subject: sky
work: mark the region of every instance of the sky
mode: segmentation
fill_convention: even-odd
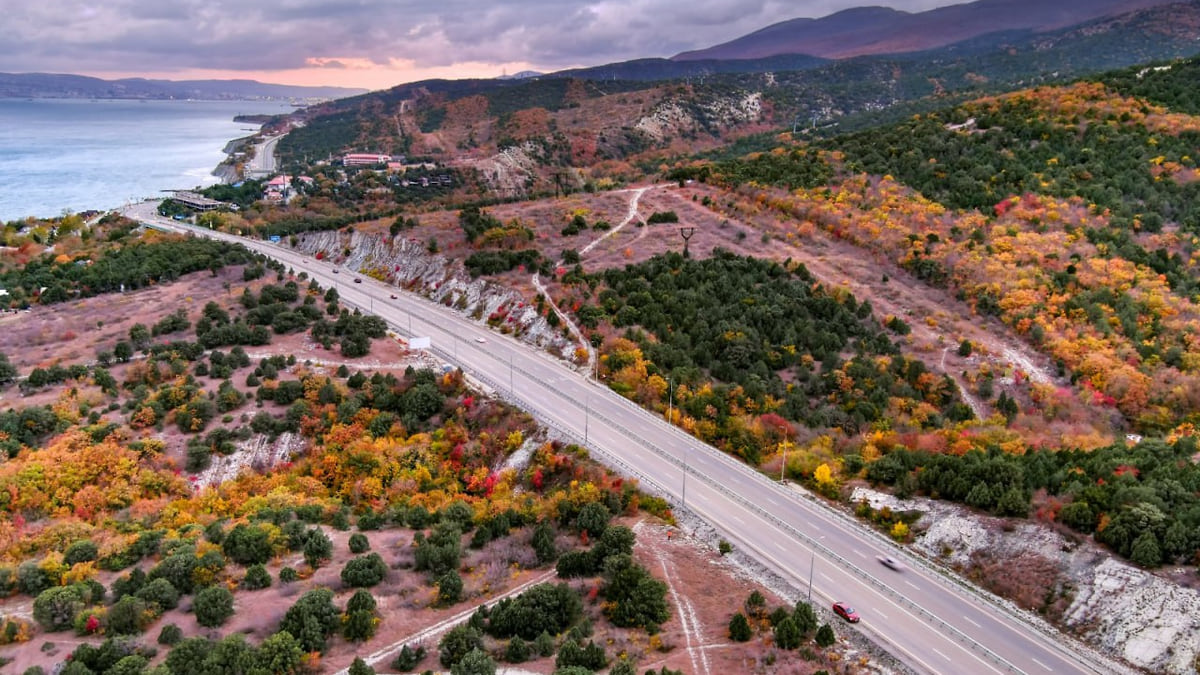
[[[965,1],[961,0],[0,0],[5,35],[0,38],[0,72],[74,73],[106,78],[217,79],[245,78],[284,84],[345,86],[378,89],[429,78],[493,77],[525,70],[550,71],[648,57],[664,57],[725,42],[777,22],[800,17],[819,17],[853,6],[882,5],[913,12]]]

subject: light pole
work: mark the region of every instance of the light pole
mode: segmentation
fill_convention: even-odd
[[[690,451],[690,444],[685,444],[682,487],[681,502],[681,507],[686,510],[686,489],[688,469],[688,463]]]
[[[667,419],[668,423],[673,425],[673,378],[669,378],[669,403],[668,414]]]
[[[815,548],[810,548],[810,573],[808,582],[807,597],[807,601],[811,604],[813,573],[815,565]]]

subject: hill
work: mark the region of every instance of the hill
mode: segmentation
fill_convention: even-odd
[[[140,78],[109,80],[69,74],[23,73],[0,73],[0,97],[17,98],[91,98],[236,100],[279,99],[305,102],[341,98],[364,93],[363,89],[335,87],[312,87],[272,84],[249,80],[152,80]]]
[[[952,44],[990,33],[1016,30],[1036,33],[1065,28],[1092,20],[1163,4],[1170,0],[1073,0],[1053,3],[1036,0],[979,0],[971,3],[952,5],[914,14],[883,7],[862,7],[845,10],[819,19],[799,18],[775,24],[728,42],[705,49],[684,52],[672,58],[680,61],[710,59],[752,59],[784,54],[799,54],[836,59],[867,55],[890,54],[927,50]]]

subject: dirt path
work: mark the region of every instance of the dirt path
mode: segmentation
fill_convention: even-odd
[[[545,297],[551,308],[567,328],[580,346],[588,355],[588,370],[592,372],[595,368],[597,356],[589,341],[585,339],[581,331],[568,314],[564,312],[558,307],[540,279],[540,275],[535,272],[531,278],[531,282],[538,293]],[[581,249],[579,253],[583,256],[603,241],[618,233],[636,217],[640,199],[647,191],[661,186],[651,185],[624,191],[631,193],[626,216],[620,223],[606,232],[600,237],[594,240]],[[555,265],[560,267],[563,263],[560,259]]]

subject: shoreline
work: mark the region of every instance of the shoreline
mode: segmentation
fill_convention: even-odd
[[[222,152],[227,156],[209,173],[218,178],[220,183],[229,184],[236,183],[241,177],[234,160],[234,153],[247,145],[261,134],[261,126],[259,131],[252,135],[236,138],[229,141],[223,147]]]

